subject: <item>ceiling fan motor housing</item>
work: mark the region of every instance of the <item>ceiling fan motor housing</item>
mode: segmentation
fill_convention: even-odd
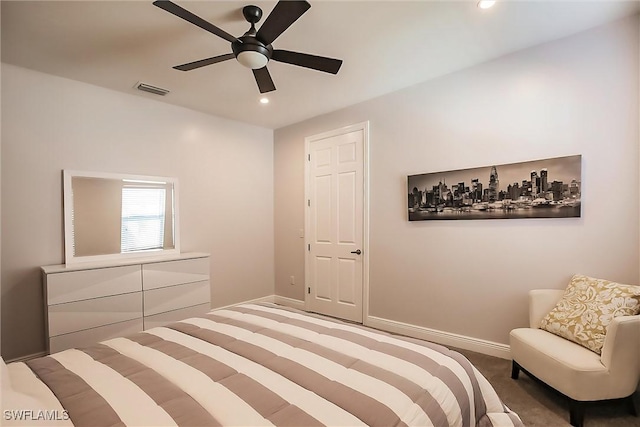
[[[271,45],[265,45],[258,40],[254,35],[244,35],[237,40],[231,43],[233,53],[241,64],[252,69],[258,69],[266,66],[271,57],[273,50]]]

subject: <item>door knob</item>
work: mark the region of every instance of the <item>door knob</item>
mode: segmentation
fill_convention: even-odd
[[[359,249],[355,250],[357,251],[351,251],[352,254],[356,254],[359,255],[363,252]]]

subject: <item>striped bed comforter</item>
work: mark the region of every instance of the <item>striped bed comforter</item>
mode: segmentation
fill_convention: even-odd
[[[54,397],[68,420],[58,420],[78,426],[362,426],[522,426],[521,420],[502,403],[489,383],[466,358],[439,345],[383,332],[271,304],[245,304],[225,309],[215,310],[202,317],[189,319],[126,337],[113,339],[84,348],[68,350],[22,363],[17,368],[30,372],[27,376]]]

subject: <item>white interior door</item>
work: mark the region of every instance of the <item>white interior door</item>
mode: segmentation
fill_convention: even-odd
[[[306,219],[307,253],[305,265],[306,294],[305,303],[308,310],[358,322],[363,322],[363,282],[365,267],[364,245],[365,193],[365,148],[366,128],[364,124],[308,138],[306,142],[307,153],[306,184],[307,208]]]

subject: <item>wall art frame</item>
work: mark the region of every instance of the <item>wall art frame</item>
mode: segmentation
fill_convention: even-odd
[[[448,171],[411,175],[407,176],[408,221],[438,220],[509,219],[536,218],[572,218],[581,217],[581,173],[582,155],[572,155],[563,157]]]

